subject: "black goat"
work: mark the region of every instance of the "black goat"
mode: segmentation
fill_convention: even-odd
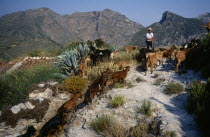
[[[92,62],[92,65],[96,65],[97,62],[103,62],[105,60],[110,60],[111,51],[107,49],[105,50],[101,50],[94,48],[96,47],[90,46],[91,54],[90,53],[90,58]]]

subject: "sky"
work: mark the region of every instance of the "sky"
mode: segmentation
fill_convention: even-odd
[[[210,0],[0,0],[0,16],[14,12],[27,10],[28,9],[33,9],[45,7],[49,8],[54,11],[62,15],[69,14],[76,12],[84,12],[97,11],[101,11],[108,8],[114,11],[120,12],[122,14],[126,16],[131,20],[139,23],[146,27],[150,25],[155,22],[159,22],[162,16],[163,12],[170,11],[183,17],[192,18],[210,11]]]

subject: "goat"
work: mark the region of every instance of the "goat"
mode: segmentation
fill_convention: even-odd
[[[125,49],[127,53],[131,53],[133,51],[137,49],[137,46],[125,46],[124,49]]]
[[[113,72],[109,69],[108,69],[104,72],[103,72],[101,76],[94,80],[88,88],[88,90],[86,92],[85,97],[85,101],[84,99],[85,104],[87,104],[92,103],[92,99],[98,94],[101,94],[103,91],[104,87],[105,87],[109,77],[107,76]]]
[[[67,116],[70,111],[74,111],[76,108],[77,102],[76,102],[79,97],[82,97],[82,94],[80,93],[78,93],[76,94],[70,99],[59,108],[56,115],[53,117],[41,128],[40,133],[38,136],[39,137],[46,137],[51,136],[59,132],[62,132],[63,130],[64,123],[65,125],[67,121]]]
[[[84,78],[86,74],[87,70],[87,62],[91,60],[90,59],[88,56],[87,58],[85,58],[84,62],[82,62],[79,66],[79,70],[78,68],[79,71],[79,75]]]
[[[113,63],[119,66],[119,70],[122,70],[128,63],[125,61],[122,60],[120,61]]]
[[[175,72],[178,72],[178,68],[181,63],[186,60],[186,56],[189,51],[189,49],[184,49],[182,50],[178,50],[175,56]]]
[[[128,71],[130,71],[130,66],[126,66],[122,71],[115,72],[111,74],[111,79],[112,77],[113,84],[119,81],[120,80],[122,80],[122,83],[125,84],[125,79],[127,76]]]
[[[103,62],[105,60],[110,60],[110,57],[111,51],[107,49],[103,50],[96,49],[95,47],[91,46],[90,45],[91,55],[90,53],[90,58],[92,62],[92,65],[96,65],[96,63],[100,61],[101,62]]]
[[[119,53],[119,51],[114,51],[116,52],[112,52],[110,55],[110,58],[112,59],[116,58],[114,57],[117,56]]]
[[[141,48],[143,49],[140,49],[139,61],[143,64],[145,65],[146,63],[146,53],[154,53],[154,51],[146,48]]]
[[[162,59],[163,53],[164,52],[158,51],[155,53],[151,54],[147,56],[146,66],[146,70],[145,75],[146,76],[147,70],[150,66],[151,75],[153,72],[153,68],[157,67],[155,66],[160,59]]]
[[[163,58],[170,59],[171,62],[171,60],[175,55],[176,50],[176,46],[171,46],[169,50],[165,50],[165,52],[163,54]]]

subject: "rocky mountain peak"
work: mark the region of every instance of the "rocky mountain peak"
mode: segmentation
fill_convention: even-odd
[[[176,14],[169,11],[165,11],[162,16],[162,18],[159,23],[162,24],[169,21],[173,21],[177,18],[180,18],[182,16],[179,16]]]

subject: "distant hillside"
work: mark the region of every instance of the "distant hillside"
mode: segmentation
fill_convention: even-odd
[[[126,16],[108,9],[102,11],[84,12],[77,12],[70,15],[66,15],[62,16],[47,8],[39,8],[41,9],[36,9],[17,12],[0,17],[0,48],[4,49],[9,55],[14,56],[18,56],[25,52],[29,50],[38,49],[63,48],[67,44],[74,41],[81,41],[94,40],[100,38],[109,43],[117,44],[121,45],[125,45],[131,42],[133,35],[144,27],[139,24],[129,20]]]
[[[152,27],[155,36],[155,40],[154,44],[157,46],[177,45],[179,45],[185,43],[189,41],[193,38],[201,38],[206,32],[205,28],[202,27],[204,23],[200,20],[195,18],[185,18],[168,11],[164,12],[161,20],[147,27]],[[132,44],[133,44],[141,46],[145,46],[145,39],[147,31],[147,28],[141,30],[133,36]]]
[[[203,23],[207,24],[205,23],[210,22],[210,13],[207,12],[207,13],[201,15],[196,18],[200,20],[204,22]]]

